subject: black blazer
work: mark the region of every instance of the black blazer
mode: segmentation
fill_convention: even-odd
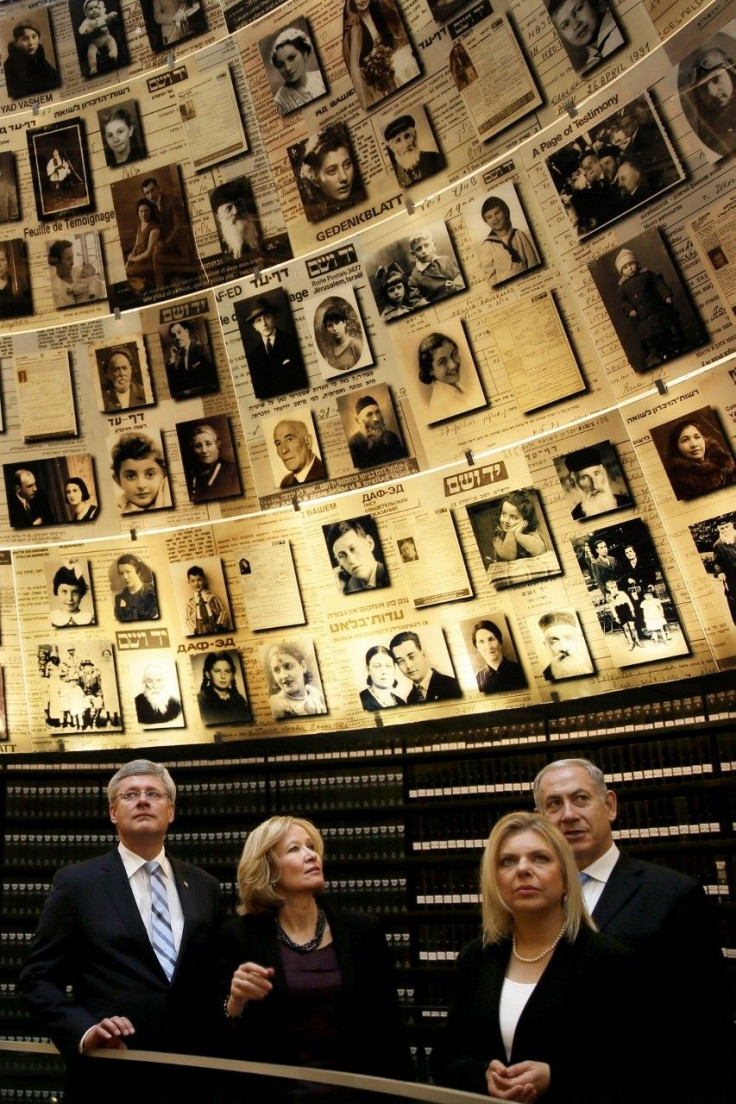
[[[340,1049],[349,1056],[348,1071],[407,1080],[413,1079],[410,1057],[403,1030],[391,959],[384,936],[376,919],[363,913],[335,911],[321,903],[327,913],[342,980],[341,1015],[344,1031]],[[290,997],[276,933],[275,916],[270,913],[235,918],[226,922],[221,929],[218,941],[219,958],[218,971],[222,1002],[229,992],[231,977],[237,966],[249,960],[274,969],[273,989],[264,1000],[249,1002],[239,1020],[221,1023],[228,1028],[225,1050],[232,1058],[297,1065],[297,1041]]]
[[[426,698],[428,702],[459,698],[462,694],[458,682],[454,677],[446,675],[433,669],[428,685]],[[416,687],[412,687],[408,694],[407,699],[407,704],[415,704],[419,703]]]
[[[551,1066],[551,1082],[544,1104],[630,1104],[658,1099],[646,1096],[640,1068],[644,1066],[644,995],[635,981],[636,957],[614,942],[584,926],[573,944],[562,938],[521,1015],[515,1033],[511,1057],[507,1059],[499,1024],[500,995],[511,950],[510,940],[484,947],[478,938],[464,948],[458,959],[455,993],[445,1029],[432,1053],[433,1073],[438,1084],[487,1096],[486,1069],[493,1058],[510,1065],[527,1059],[545,1062]],[[652,1056],[651,1040],[647,1040],[648,1052]]]

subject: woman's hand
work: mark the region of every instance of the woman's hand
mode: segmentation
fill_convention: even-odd
[[[267,968],[252,962],[247,962],[240,965],[233,974],[227,1008],[228,1014],[232,1017],[238,1017],[242,1012],[246,1004],[250,1001],[264,999],[271,991],[273,987],[270,979],[274,974],[274,968]]]
[[[535,1061],[525,1061],[509,1067],[497,1060],[492,1060],[487,1071],[487,1083],[489,1095],[506,1100],[529,1102],[535,1102],[546,1092],[550,1085],[551,1073],[549,1064]]]

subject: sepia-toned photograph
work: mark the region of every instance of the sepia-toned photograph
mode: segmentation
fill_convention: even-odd
[[[76,634],[72,642],[39,644],[37,655],[39,673],[43,681],[45,705],[44,718],[46,725],[64,735],[123,730],[112,643],[102,640],[79,640]]]
[[[252,719],[252,713],[247,699],[240,653],[235,649],[209,651],[204,655],[191,655],[193,683],[197,691],[197,702],[202,722],[208,726],[239,723],[249,723]]]
[[[124,624],[159,619],[160,613],[155,578],[150,566],[134,553],[126,552],[117,557],[110,565],[108,571],[111,594],[113,598],[114,614],[117,621]]]
[[[113,168],[146,158],[147,152],[143,134],[139,110],[137,101],[132,99],[119,102],[113,107],[97,111],[98,124],[103,146],[107,166]],[[94,3],[98,0],[87,0],[87,3]]]
[[[577,613],[574,609],[566,607],[546,611],[541,616],[535,615],[526,619],[529,632],[535,643],[539,667],[538,672],[548,683],[589,676],[594,673],[594,667]]]
[[[16,222],[20,217],[21,210],[19,200],[16,159],[14,153],[4,151],[0,156],[0,223]]]
[[[100,509],[98,495],[94,475],[93,461],[90,454],[67,458],[66,466],[70,472],[64,482],[63,488],[64,502],[67,515],[65,520],[69,523],[74,524],[91,522],[98,516]],[[70,474],[73,467],[75,474]]]
[[[50,17],[50,6],[19,7],[13,6],[0,20],[0,48],[2,55],[7,95],[11,100],[31,99],[59,88],[61,84]]]
[[[92,209],[94,205],[94,190],[89,172],[87,143],[84,119],[79,118],[50,124],[28,131],[26,135],[29,153],[37,216],[40,221],[63,218]]]
[[[488,578],[498,590],[522,584],[528,584],[561,575],[562,571],[544,514],[541,498],[535,488],[513,489],[495,498],[467,506],[467,512]]]
[[[263,432],[275,487],[282,489],[293,488],[303,484],[325,480],[327,475],[315,429],[313,418],[310,412],[302,408],[284,410],[280,416],[273,416],[263,421]]]
[[[484,694],[507,693],[527,688],[527,679],[516,650],[506,616],[502,612],[494,611],[482,617],[461,621],[460,627],[468,656],[473,667],[479,691]]]
[[[121,516],[152,512],[161,509],[169,509],[173,506],[168,474],[167,464],[161,437],[159,431],[137,430],[122,432],[110,439],[111,476],[114,482],[117,495],[117,508]]]
[[[56,628],[65,628],[79,626],[86,626],[97,623],[91,581],[89,561],[72,556],[64,560],[49,559],[44,565],[48,594],[50,624]]]
[[[27,246],[25,240],[20,237],[0,242],[0,318],[9,318],[24,317],[33,313],[33,307],[29,277]]]
[[[386,639],[386,645],[395,664],[398,684],[396,692],[402,700],[401,704],[414,705],[459,699],[463,695],[455,673],[442,628],[438,625],[423,625],[399,631]]]
[[[152,405],[154,401],[150,372],[147,360],[145,346],[141,334],[122,337],[112,345],[108,341],[89,345],[90,366],[98,400],[98,409],[106,413]]]
[[[129,55],[120,0],[67,0],[81,74],[86,79],[92,79],[99,75],[108,74],[129,64]]]
[[[689,124],[701,142],[717,156],[727,156],[736,149],[736,38],[721,31],[680,62],[677,81],[681,106]]]
[[[383,588],[390,585],[389,575],[384,562],[384,555],[376,523],[370,516],[366,515],[322,526],[335,582],[340,593],[349,594]]]
[[[478,374],[475,360],[461,321],[456,319],[448,320],[442,324],[442,329],[402,337],[399,348],[404,376],[413,376],[416,382],[412,390],[419,400],[417,415],[422,416],[428,426],[464,415],[486,406],[486,400]]]
[[[38,459],[3,465],[9,523],[12,528],[23,529],[92,521],[99,512],[97,491],[95,486],[93,461],[90,454],[79,454],[46,459]]]
[[[731,445],[722,431],[717,412],[707,405],[650,428],[651,437],[677,500],[691,500],[736,484],[736,466]]]
[[[309,383],[287,295],[283,288],[276,288],[260,294],[235,301],[235,310],[255,396],[261,400],[308,389]]]
[[[341,288],[342,295],[330,295],[322,299],[312,298],[309,303],[312,309],[311,326],[320,359],[320,369],[324,379],[331,379],[351,371],[373,366],[374,358],[363,325],[354,291],[350,286],[346,285]]]
[[[353,466],[360,471],[405,459],[408,453],[397,419],[390,391],[386,384],[377,383],[366,389],[337,396],[338,410]]]
[[[344,0],[342,23],[342,56],[362,109],[368,110],[419,76],[420,66],[407,32],[397,0]]]
[[[635,371],[644,371],[681,356],[706,342],[707,334],[659,229],[645,231],[587,263],[589,270],[629,362]]]
[[[576,521],[584,521],[591,517],[603,515],[634,504],[615,446],[606,439],[589,446],[585,446],[554,458],[553,462],[560,485],[565,493],[571,518]]]
[[[366,200],[367,195],[347,125],[343,123],[330,123],[306,139],[286,149],[306,219],[310,222],[317,222],[340,213]]]
[[[218,269],[218,278],[225,280],[251,272],[263,263],[263,246],[261,224],[250,178],[242,176],[221,183],[209,193],[210,204],[215,221],[221,250]]]
[[[194,316],[189,318],[182,318],[159,326],[159,335],[170,395],[175,401],[219,392],[219,381],[213,355],[207,320]]]
[[[705,572],[715,581],[715,592],[727,607],[733,623],[736,627],[736,513],[729,512],[702,521],[689,526],[690,533],[701,558]]]
[[[139,0],[144,19],[151,49],[155,53],[160,53],[205,32],[207,27],[204,3],[200,0]]]
[[[178,599],[177,603],[185,635],[191,637],[217,634],[233,628],[233,623],[221,560],[216,556],[197,557],[196,562],[188,561],[170,565],[172,581]]]
[[[269,697],[269,706],[274,720],[288,720],[293,718],[327,714],[328,710],[322,686],[313,639],[299,635],[260,648],[260,659],[264,681]]]
[[[190,501],[196,504],[228,498],[241,494],[241,485],[229,421],[226,414],[214,414],[208,417],[175,424]]]
[[[466,285],[452,240],[444,221],[425,226],[405,239],[399,239],[384,247],[366,259],[366,267],[372,292],[383,322],[392,322],[436,302],[465,290]]]
[[[124,685],[137,689],[134,700],[137,721],[144,728],[180,728],[185,725],[177,670],[174,658],[168,652],[156,651],[145,654],[139,653],[129,662]]]
[[[434,176],[445,168],[446,160],[440,149],[426,108],[418,104],[409,112],[399,112],[395,109],[384,111],[374,119],[377,133],[383,139],[385,151],[399,187],[405,189]]]
[[[468,229],[476,244],[476,252],[484,275],[491,287],[495,287],[538,267],[541,263],[539,252],[513,183],[509,182],[497,187],[485,198],[479,208],[466,214]]]
[[[327,91],[327,82],[314,45],[314,37],[307,20],[299,15],[288,25],[259,40],[258,47],[277,110],[284,117],[325,95]]]
[[[67,238],[52,238],[47,245],[47,260],[51,293],[54,308],[58,310],[107,299],[101,238],[97,231],[87,231]]]
[[[580,76],[586,76],[597,68],[625,44],[624,36],[616,20],[609,0],[544,0],[546,9],[556,33],[567,54],[573,68]]]

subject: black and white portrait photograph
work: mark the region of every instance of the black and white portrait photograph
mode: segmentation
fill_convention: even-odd
[[[736,149],[736,40],[732,35],[720,32],[680,62],[677,80],[680,102],[688,123],[698,138],[717,158],[728,155]]]
[[[191,655],[193,683],[197,693],[197,702],[202,722],[208,726],[215,726],[223,724],[248,723],[252,720],[252,713],[247,699],[240,653],[235,648],[209,651],[204,655]]]
[[[86,626],[97,623],[91,581],[89,560],[72,556],[63,560],[50,557],[44,566],[48,592],[50,624],[56,628],[69,628],[79,626]]]
[[[616,20],[609,0],[544,0],[548,15],[576,73],[586,76],[619,50],[626,43],[623,34]]]
[[[354,468],[360,471],[406,459],[408,453],[396,415],[390,390],[386,384],[375,383],[366,389],[337,396],[337,404],[349,452]]]
[[[267,399],[307,389],[309,383],[287,295],[283,288],[275,288],[257,295],[235,301],[235,310],[255,396],[260,399]]]
[[[548,609],[541,615],[536,614],[526,619],[529,633],[534,642],[538,659],[538,672],[546,682],[556,682],[589,676],[595,671],[586,640],[576,611],[568,607]]]
[[[167,51],[178,44],[193,38],[205,32],[207,28],[205,9],[202,0],[139,0],[144,19],[151,49],[155,53]]]
[[[274,721],[327,714],[328,710],[325,699],[313,639],[302,636],[296,636],[263,646],[259,652],[263,676],[269,699],[269,705]]]
[[[348,372],[372,366],[374,360],[363,324],[353,288],[344,284],[339,295],[333,294],[320,299],[314,298],[309,301],[312,309],[311,323],[316,347],[319,353],[321,373],[324,379],[331,379]]]
[[[160,613],[155,578],[150,565],[137,555],[131,552],[124,552],[109,564],[108,574],[115,619],[122,624],[141,621],[158,620]]]
[[[401,112],[396,108],[382,112],[375,119],[375,126],[378,137],[382,138],[386,155],[400,188],[406,189],[439,173],[445,168],[446,160],[440,149],[426,108],[418,104],[411,107],[411,112]]]
[[[210,204],[214,217],[221,249],[221,263],[218,269],[224,280],[251,272],[261,264],[263,249],[261,226],[254,194],[250,179],[242,176],[224,182],[216,186],[209,194]]]
[[[366,267],[372,292],[382,321],[392,322],[420,309],[465,290],[466,284],[452,240],[444,221],[424,225],[406,238],[400,238],[366,258]]]
[[[658,556],[646,524],[637,518],[573,537],[571,542],[612,661],[619,668],[689,654],[690,650],[679,623],[676,607],[667,586]]]
[[[554,458],[554,466],[569,509],[571,518],[576,521],[584,521],[591,517],[603,515],[634,504],[615,446],[607,439],[590,445],[578,448]]]
[[[578,238],[584,238],[648,202],[684,178],[684,172],[676,157],[650,97],[644,93],[577,135],[574,140],[556,149],[546,159],[546,165],[567,217]]]
[[[486,406],[486,400],[478,374],[474,356],[462,323],[459,319],[446,319],[438,329],[409,335],[402,332],[396,346],[405,379],[411,382],[411,392],[417,399],[416,415],[428,425],[434,425],[452,418],[462,416]]]
[[[21,210],[19,200],[16,161],[15,155],[10,152],[2,152],[0,156],[0,223],[16,222],[20,217]]]
[[[272,474],[273,486],[280,489],[294,488],[304,484],[319,482],[328,478],[314,425],[312,414],[304,408],[285,409],[280,415],[264,419],[262,427]]]
[[[97,490],[95,485],[93,458],[88,452],[46,459],[26,459],[3,465],[9,523],[12,528],[23,529],[91,521],[95,519],[99,511]]]
[[[94,191],[89,173],[87,143],[84,119],[79,118],[35,128],[26,132],[37,215],[40,221],[46,221],[92,209],[94,202]]]
[[[324,96],[327,91],[327,83],[315,47],[314,36],[307,20],[299,15],[287,26],[259,40],[258,47],[277,110],[285,116]]]
[[[125,336],[113,343],[92,344],[89,348],[90,361],[100,410],[106,413],[152,405],[154,401],[151,379],[142,334]]]
[[[172,399],[181,400],[219,392],[219,381],[214,360],[207,320],[201,317],[194,316],[159,325],[159,335],[166,371],[169,392]]]
[[[46,643],[39,645],[37,652],[38,666],[44,690],[44,718],[46,725],[60,735],[71,736],[88,733],[122,731],[121,709],[112,643],[104,640],[81,640],[76,633],[73,638],[65,638],[63,643]]]
[[[63,488],[64,505],[66,512],[66,521],[71,524],[87,523],[95,520],[100,512],[99,498],[95,478],[93,460],[90,454],[69,457],[65,466],[70,470],[64,481]]]
[[[694,499],[736,484],[736,466],[732,448],[721,427],[717,413],[708,405],[682,414],[677,418],[650,427],[650,433],[676,498],[680,500]]]
[[[107,299],[101,238],[97,231],[88,231],[78,234],[72,234],[67,238],[47,238],[47,260],[52,301],[55,309],[59,310]]]
[[[173,505],[166,457],[161,432],[153,429],[140,429],[136,427],[111,434],[109,441],[110,463],[110,475],[113,482],[118,512],[122,516],[148,513],[163,509],[170,509]]]
[[[341,122],[327,124],[308,138],[286,149],[306,218],[310,222],[317,222],[345,211],[366,200],[367,196],[347,124]]]
[[[467,653],[473,667],[479,692],[484,694],[509,693],[527,688],[527,678],[519,659],[505,614],[499,611],[492,611],[480,617],[461,621],[460,626]]]
[[[221,559],[214,556],[202,556],[195,559],[170,565],[171,576],[177,598],[177,604],[185,635],[191,637],[207,636],[233,629],[233,622]]]
[[[635,371],[644,371],[676,358],[708,341],[706,332],[659,229],[651,229],[643,232],[588,263],[590,272],[629,362]]]
[[[31,99],[59,88],[61,84],[50,17],[50,7],[17,7],[13,5],[0,20],[0,47],[2,54],[7,96],[13,100]]]
[[[342,55],[361,107],[368,110],[419,76],[420,66],[407,32],[397,0],[344,0],[342,23]]]
[[[241,486],[229,420],[226,414],[213,414],[208,417],[177,423],[176,429],[184,470],[189,498],[192,503],[201,503],[233,497],[241,493]]]
[[[466,215],[467,228],[476,244],[476,251],[484,276],[493,288],[537,268],[541,263],[539,252],[513,183],[508,182],[493,189],[476,209],[469,210]]]
[[[119,102],[113,107],[108,107],[97,112],[98,123],[107,167],[115,168],[146,158],[147,153],[137,100],[130,99]],[[89,4],[97,0],[87,0]]]
[[[527,584],[561,575],[562,571],[546,520],[540,495],[533,487],[509,490],[503,495],[467,506],[467,512],[488,578],[498,590],[520,584]]]
[[[120,0],[67,0],[81,74],[85,79],[92,79],[99,75],[108,74],[129,64],[129,57]]]
[[[727,609],[732,623],[736,627],[736,512],[728,512],[701,521],[689,526],[690,533],[700,556],[704,569],[713,582],[713,591],[720,601],[723,612]]]
[[[162,650],[136,654],[135,658],[128,661],[124,684],[135,692],[134,705],[138,724],[144,728],[182,728],[184,723],[178,674],[174,657]]]
[[[369,713],[397,707],[406,706],[408,694],[412,686],[411,681],[401,674],[388,646],[391,637],[380,637],[376,636],[350,644],[350,664],[356,678],[356,687],[362,708]]]
[[[340,521],[323,526],[323,533],[335,581],[341,594],[351,594],[390,586],[389,575],[384,562],[384,555],[376,523],[370,516],[366,515]]]
[[[22,317],[32,314],[33,312],[26,241],[22,238],[14,238],[0,242],[0,319]]]

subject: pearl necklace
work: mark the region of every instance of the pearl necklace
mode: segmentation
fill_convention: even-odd
[[[323,910],[319,908],[314,937],[303,944],[299,944],[292,940],[277,920],[276,925],[276,930],[277,938],[286,946],[290,949],[299,953],[305,954],[315,950],[319,947],[325,932],[326,924],[326,916]]]
[[[517,949],[516,938],[514,933],[512,937],[512,945],[513,953],[518,960],[523,963],[532,964],[537,962],[554,950],[563,936],[568,926],[568,921],[566,918],[558,934],[551,945],[536,956],[527,957],[520,954]]]

